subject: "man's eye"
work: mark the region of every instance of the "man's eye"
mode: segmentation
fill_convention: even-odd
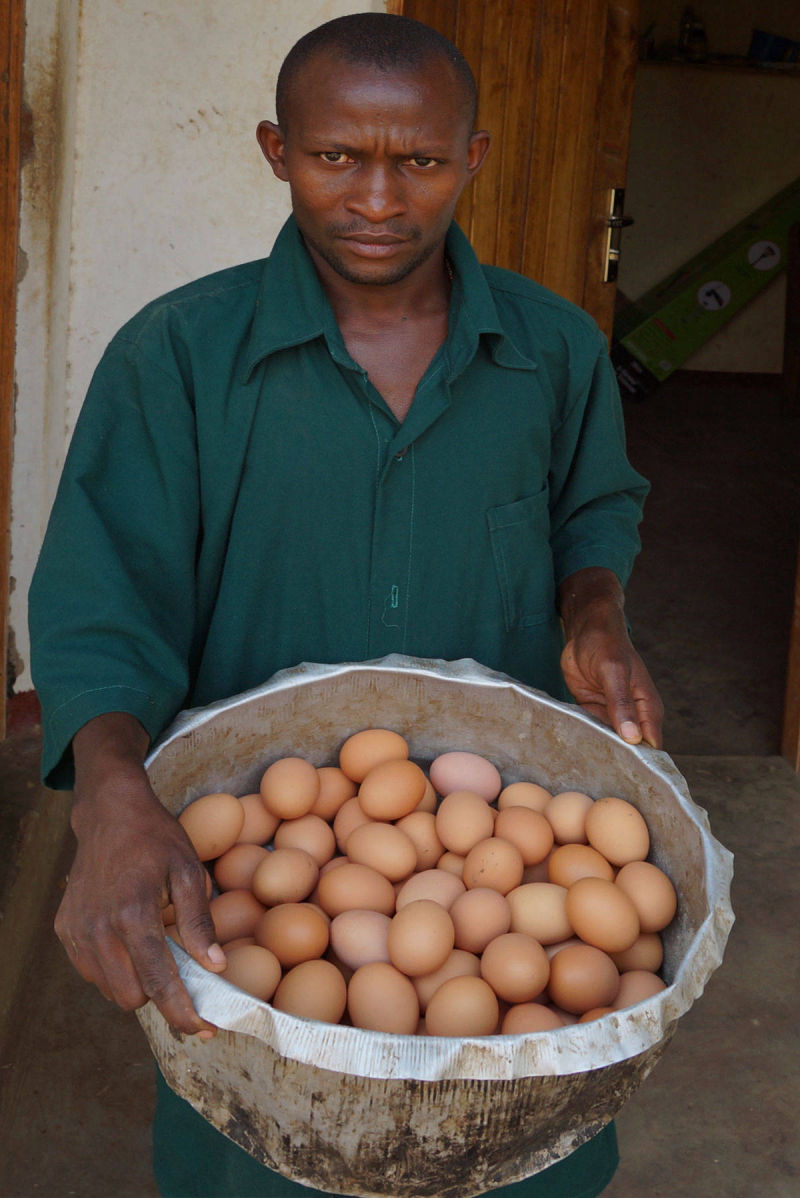
[[[334,164],[339,164],[349,161],[348,157],[344,152],[332,151],[321,152],[320,157],[326,162]]]
[[[424,168],[432,166],[436,164],[436,159],[430,157],[418,156],[414,156],[408,160],[416,167]]]

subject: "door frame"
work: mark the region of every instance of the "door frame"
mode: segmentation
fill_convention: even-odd
[[[25,21],[24,0],[0,0],[0,739],[5,738],[9,681],[8,673],[11,528],[11,478],[13,455],[17,273],[19,236],[23,51]]]

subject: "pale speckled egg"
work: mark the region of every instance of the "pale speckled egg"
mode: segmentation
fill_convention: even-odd
[[[462,870],[462,880],[467,888],[486,887],[496,890],[505,895],[521,883],[524,867],[522,855],[517,847],[507,840],[494,836],[483,840],[471,848],[466,856]]]

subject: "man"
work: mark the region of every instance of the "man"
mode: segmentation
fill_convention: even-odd
[[[77,854],[56,924],[75,968],[126,1010],[152,999],[177,1031],[207,1037],[215,1033],[193,1009],[164,941],[160,911],[171,900],[186,950],[210,970],[225,967],[210,921],[200,865],[181,830],[150,790],[142,764],[150,743],[179,710],[238,692],[301,660],[364,660],[395,651],[430,657],[471,657],[565,698],[568,691],[630,741],[660,744],[661,702],[626,633],[622,588],[638,546],[636,528],[647,485],[627,464],[618,398],[601,336],[587,316],[519,275],[481,267],[452,219],[458,196],[486,158],[490,135],[474,130],[475,90],[469,67],[450,43],[419,23],[379,13],[330,21],[301,40],[285,61],[277,86],[277,122],[261,122],[258,142],[276,177],[290,184],[293,211],[268,260],[219,273],[152,303],[119,332],[99,366],[75,433],[30,598],[36,681],[43,706],[45,776],[59,786],[74,783]],[[155,1170],[164,1194],[250,1195],[306,1192],[255,1164],[167,1092],[161,1092]],[[612,1136],[608,1133],[519,1189],[524,1194],[594,1195],[605,1185],[617,1161]]]

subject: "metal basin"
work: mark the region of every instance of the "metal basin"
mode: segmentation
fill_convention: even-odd
[[[178,947],[173,948],[183,977],[201,1014],[224,1030],[205,1045],[173,1032],[151,1002],[138,1014],[165,1077],[203,1116],[258,1160],[299,1182],[340,1194],[465,1198],[534,1174],[570,1153],[607,1123],[655,1065],[686,1012],[720,963],[733,918],[729,898],[733,858],[711,835],[705,813],[692,802],[683,779],[665,753],[627,745],[589,715],[469,661],[443,662],[393,656],[370,663],[301,666],[279,673],[262,688],[178,717],[147,759],[148,774],[160,799],[174,815],[200,794],[220,790],[243,794],[256,789],[264,768],[279,756],[302,755],[317,765],[335,762],[337,747],[351,733],[367,726],[391,727],[407,737],[413,758],[425,764],[442,751],[461,748],[486,755],[497,765],[505,781],[534,780],[551,790],[582,789],[594,797],[615,794],[635,802],[651,828],[651,859],[670,875],[679,897],[678,915],[664,934],[666,990],[651,999],[594,1022],[543,1033],[463,1039],[391,1035],[300,1019],[275,1010],[202,969]]]

